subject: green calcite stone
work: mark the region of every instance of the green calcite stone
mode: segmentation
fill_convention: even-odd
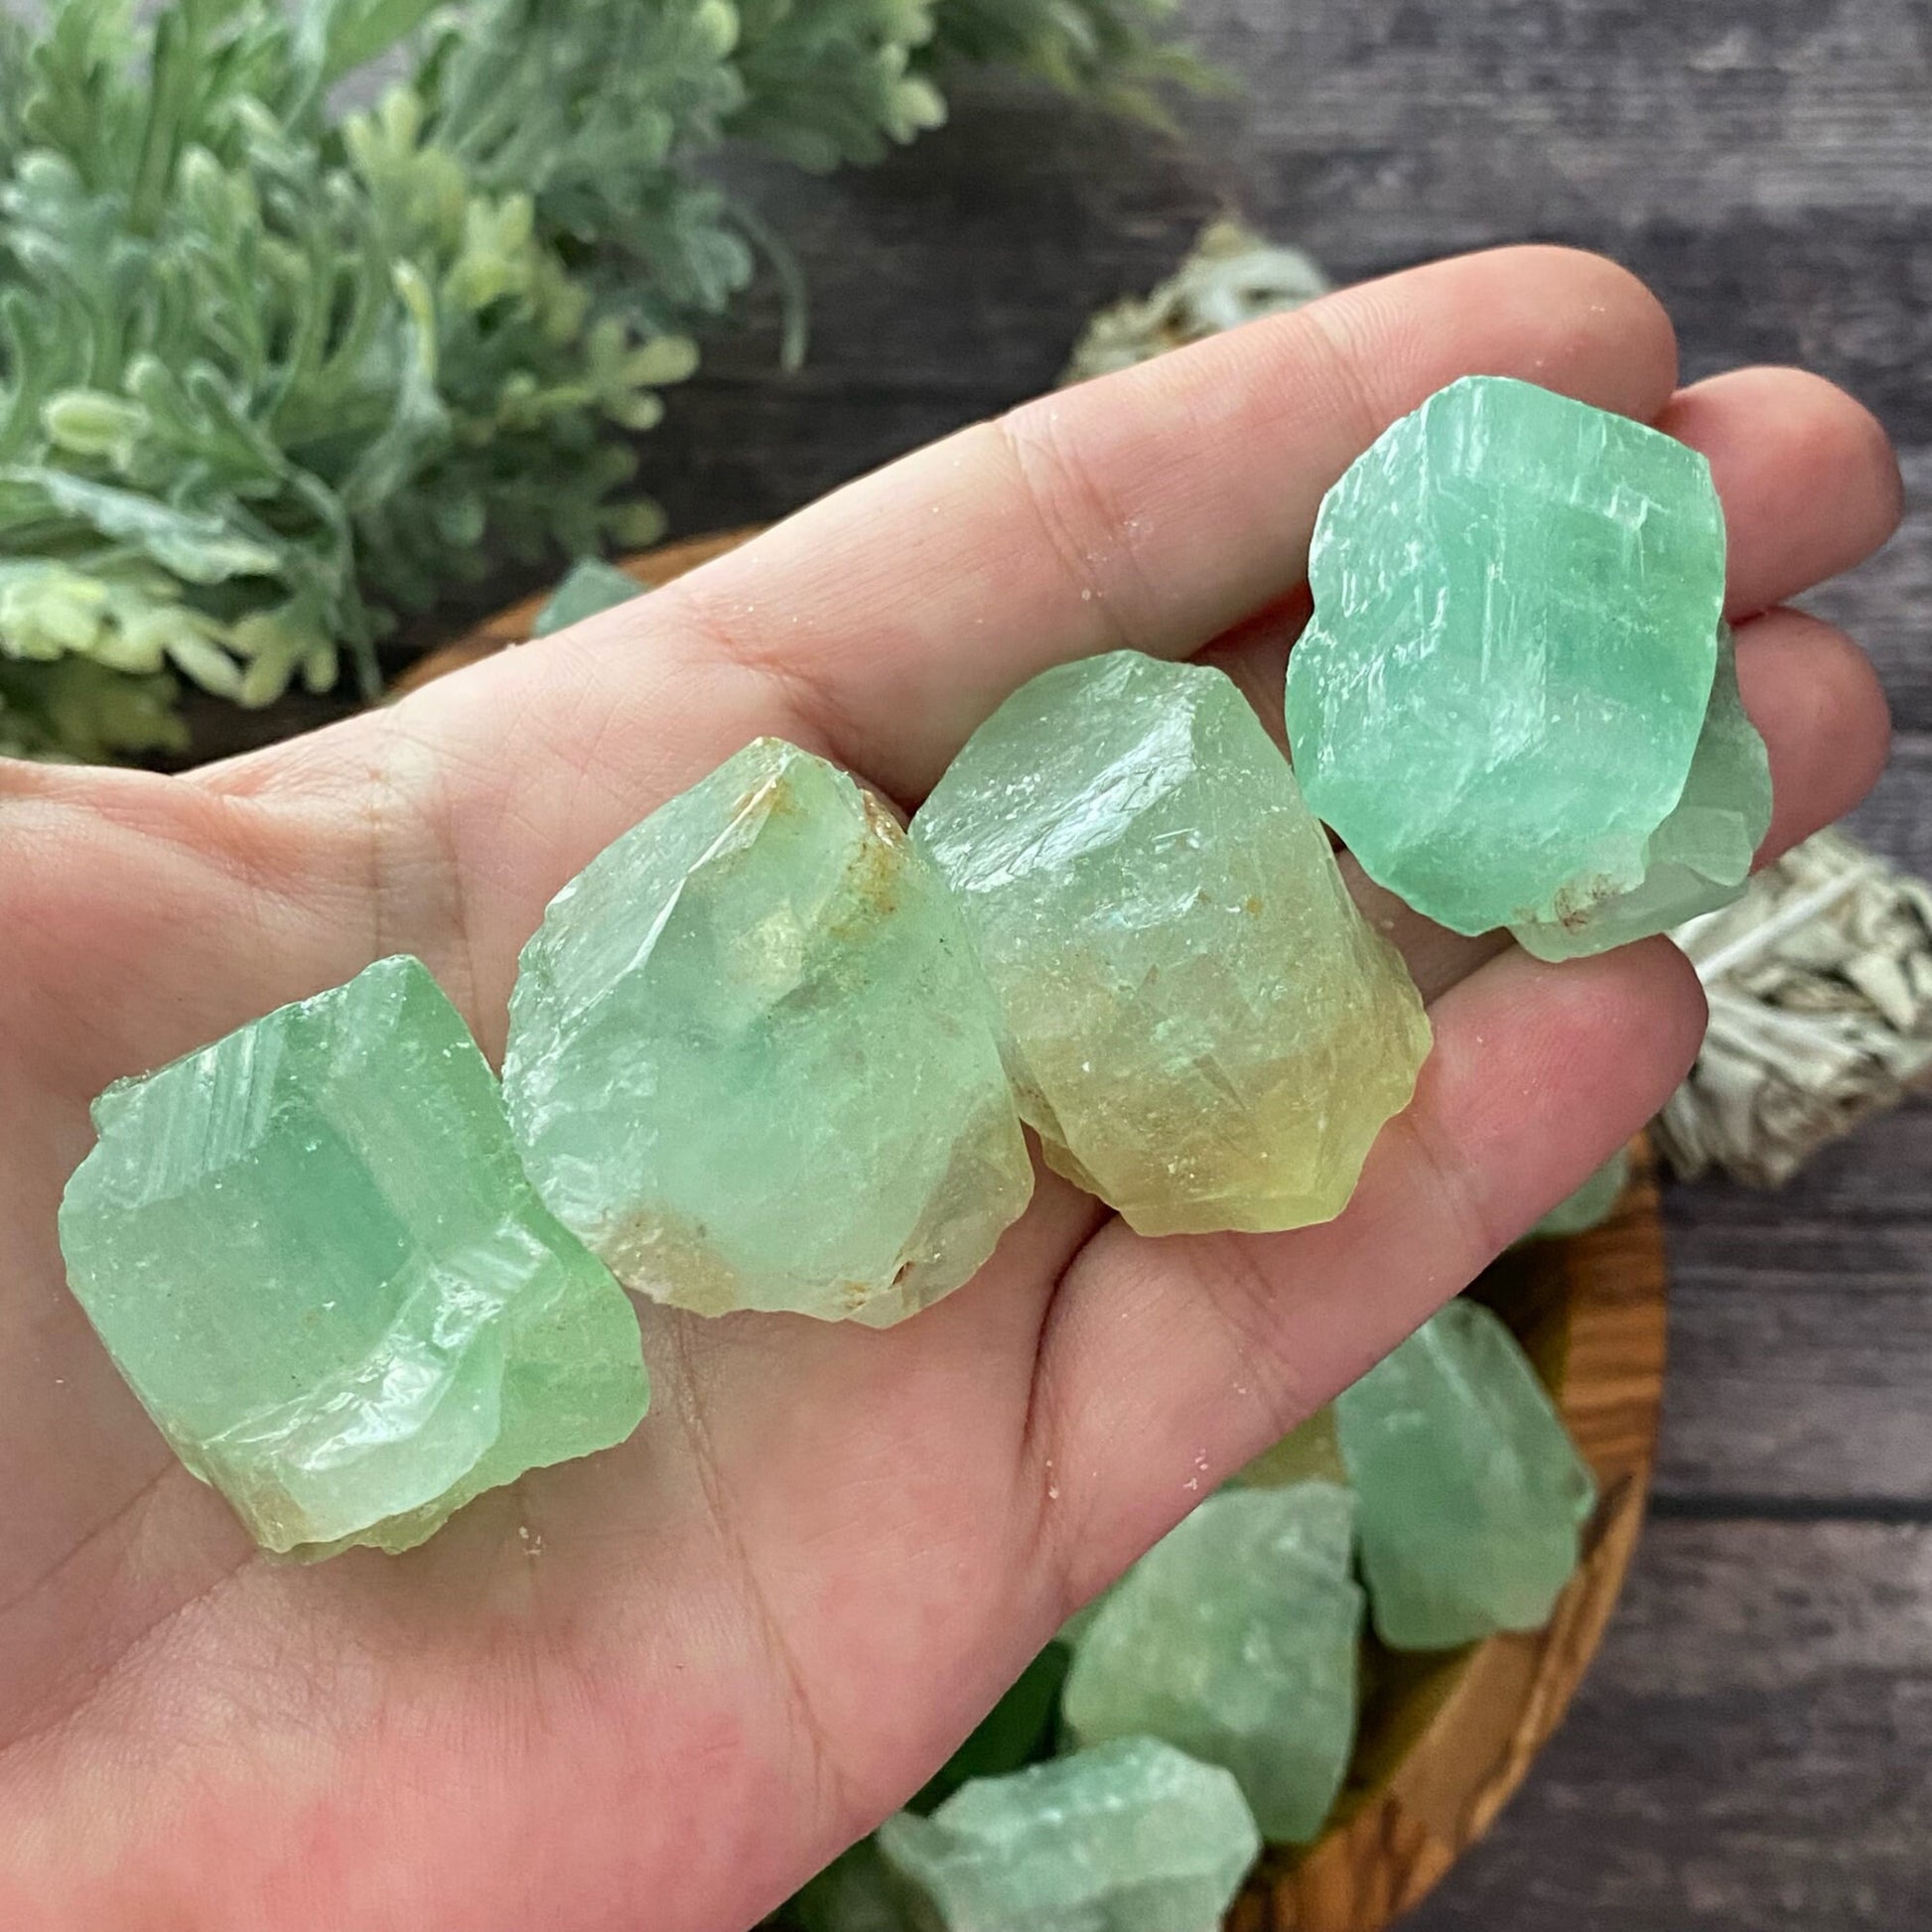
[[[1773,804],[1767,749],[1740,702],[1730,632],[1724,627],[1709,707],[1681,797],[1647,844],[1643,881],[1634,888],[1593,898],[1586,892],[1576,896],[1561,921],[1518,923],[1513,934],[1530,953],[1550,961],[1593,953],[1665,930],[1733,902],[1741,894],[1757,848],[1768,829]]]
[[[1545,1214],[1523,1239],[1562,1237],[1583,1232],[1599,1225],[1613,1211],[1627,1183],[1631,1165],[1628,1149],[1621,1149],[1590,1175],[1581,1186]]]
[[[974,734],[913,821],[913,837],[953,888],[1004,1007],[1020,1110],[1040,1136],[1048,1164],[1115,1207],[1141,1232],[1290,1228],[1334,1216],[1346,1202],[1378,1129],[1408,1101],[1431,1037],[1420,1000],[1397,954],[1360,916],[1285,760],[1234,684],[1217,670],[1123,651],[1059,666],[1024,685]]]
[[[890,815],[835,766],[778,740],[757,741],[619,839],[556,897],[524,951],[511,1005],[503,1088],[527,1168],[547,1202],[628,1286],[704,1314],[756,1308],[890,1324],[967,1281],[1029,1200],[1033,1173],[1001,1061],[998,1012],[950,897]]]
[[[646,587],[619,568],[595,557],[587,557],[575,563],[537,614],[531,627],[532,637],[542,637],[644,595]]]
[[[1372,877],[1429,916],[1458,931],[1559,923],[1643,884],[1654,836],[1683,793],[1713,691],[1725,575],[1724,520],[1706,459],[1664,434],[1517,380],[1471,376],[1445,388],[1385,432],[1326,494],[1309,561],[1314,617],[1290,657],[1286,717],[1295,765],[1310,802]]]
[[[426,1539],[466,1500],[529,1471],[623,1440],[646,1410],[647,1390],[635,1313],[611,1276],[544,1207],[517,1163],[494,1080],[459,1015],[418,960],[378,961],[345,985],[280,1010],[154,1073],[109,1087],[93,1107],[99,1140],[69,1183],[59,1222],[72,1288],[129,1383],[191,1470],[220,1489],[264,1548],[314,1557],[359,1542],[398,1552]]]
[[[878,1840],[886,1860],[912,1893],[920,1932],[1218,1932],[1223,1915],[1260,1850],[1256,1826],[1232,1776],[1152,1738],[1137,1737],[1103,1745],[1002,1777],[971,1782],[926,1819],[900,1812],[881,1827]]]
[[[1120,1580],[1079,1639],[1062,1701],[1063,1720],[1083,1745],[1146,1733],[1234,1773],[1264,1835],[1271,1842],[1304,1843],[1316,1836],[1332,1805],[1350,1757],[1356,1725],[1362,1595],[1351,1575],[1353,1500],[1347,1489],[1326,1481],[1304,1481],[1277,1488],[1228,1488],[1206,1499]]]
[[[1540,1628],[1579,1562],[1579,1531],[1592,1508],[1595,1487],[1536,1373],[1504,1323],[1478,1304],[1457,1298],[1335,1400],[1341,1449],[1357,1493],[1361,1560],[1375,1629],[1392,1649],[1429,1650],[1450,1647],[1500,1631]]]

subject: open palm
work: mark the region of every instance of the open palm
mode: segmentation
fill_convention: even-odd
[[[1212,658],[1275,699],[1318,495],[1387,421],[1463,372],[1511,373],[1658,423],[1710,455],[1727,510],[1741,685],[1773,759],[1776,850],[1847,809],[1882,761],[1884,707],[1863,659],[1829,626],[1774,606],[1870,552],[1896,518],[1896,471],[1871,419],[1829,385],[1791,371],[1749,370],[1677,392],[1670,327],[1650,296],[1609,263],[1549,249],[1456,260],[1374,284],[1023,410],[910,457],[649,599],[334,729],[186,778],[0,765],[0,1923],[15,1931],[737,1932],[919,1785],[1059,1621],[1226,1475],[1390,1346],[1637,1127],[1686,1068],[1703,1022],[1695,980],[1663,941],[1557,968],[1429,929],[1370,893],[1432,998],[1438,1043],[1414,1107],[1383,1135],[1353,1206],[1334,1224],[1280,1236],[1140,1239],[1050,1174],[984,1274],[929,1313],[887,1333],[772,1316],[643,1315],[656,1407],[623,1448],[492,1492],[408,1558],[359,1551],[313,1570],[261,1561],[216,1496],[185,1475],[117,1378],[65,1287],[54,1224],[61,1184],[87,1147],[90,1095],[396,950],[424,956],[495,1057],[517,952],[553,892],[615,835],[761,732],[836,758],[908,809],[1001,697],[1047,662],[1119,645]]]

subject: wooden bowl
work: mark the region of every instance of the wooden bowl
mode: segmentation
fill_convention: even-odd
[[[1640,1142],[1630,1183],[1610,1219],[1585,1235],[1531,1244],[1493,1264],[1470,1292],[1503,1316],[1524,1345],[1597,1479],[1599,1503],[1586,1531],[1584,1558],[1546,1628],[1428,1657],[1369,1649],[1361,1732],[1348,1780],[1324,1836],[1303,1852],[1269,1851],[1227,1921],[1228,1932],[1379,1932],[1422,1899],[1495,1818],[1560,1721],[1602,1632],[1635,1547],[1651,1474],[1664,1364],[1666,1275],[1653,1161]],[[418,664],[401,684],[407,689],[526,640],[543,598],[529,598]],[[670,545],[623,562],[642,585],[655,588],[750,539],[747,530]]]

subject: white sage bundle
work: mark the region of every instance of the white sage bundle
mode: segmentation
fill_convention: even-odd
[[[1331,284],[1319,266],[1302,250],[1270,242],[1236,220],[1225,218],[1209,224],[1178,271],[1144,298],[1125,299],[1096,314],[1088,324],[1060,380],[1065,385],[1125,368],[1265,315],[1295,309],[1329,291]]]
[[[1776,1184],[1790,1177],[1817,1149],[1898,1100],[1932,1073],[1932,891],[1834,827],[1811,837],[1754,878],[1737,903],[1685,924],[1673,935],[1697,967],[1711,1004],[1710,1030],[1695,1068],[1657,1119],[1657,1142],[1675,1172],[1686,1178],[1714,1167],[1749,1183]]]

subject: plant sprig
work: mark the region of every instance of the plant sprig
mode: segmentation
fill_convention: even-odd
[[[633,488],[633,436],[659,419],[662,391],[695,368],[694,333],[724,317],[755,272],[758,225],[700,172],[700,159],[729,139],[751,140],[807,169],[874,160],[944,118],[936,76],[957,61],[1019,64],[1076,90],[1127,101],[1174,65],[1157,34],[1168,0],[476,0],[437,9],[430,0],[175,0],[138,25],[128,0],[57,0],[39,31],[0,15],[0,750],[95,758],[184,745],[176,698],[183,680],[246,706],[270,703],[294,680],[329,689],[347,658],[370,690],[384,627],[506,556],[525,562],[651,540],[662,518]],[[402,52],[411,76],[361,113],[331,109],[338,83]]]

